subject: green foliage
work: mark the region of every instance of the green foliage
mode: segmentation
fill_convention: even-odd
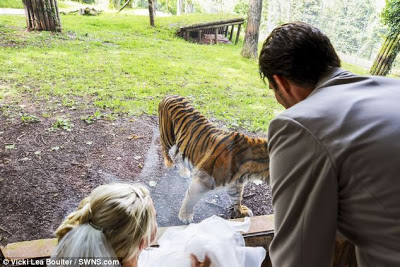
[[[175,14],[176,14],[177,10],[177,1],[175,0],[158,0],[156,3],[156,9],[166,13]]]
[[[378,12],[376,8],[375,0],[354,0],[350,1],[336,0],[294,0],[290,1],[280,0],[274,1],[263,1],[270,3],[267,24],[269,30],[280,24],[295,21],[303,21],[313,25],[321,29],[331,40],[336,49],[342,53],[359,57],[363,56],[370,59],[377,46],[382,40],[381,32],[383,31],[382,26],[379,22]]]
[[[389,34],[393,36],[394,36],[400,33],[400,0],[386,0],[386,4],[384,9],[381,15],[383,20],[384,24],[389,26],[390,33]]]
[[[81,120],[85,121],[87,124],[93,124],[97,119],[97,117],[93,115],[89,115],[87,116],[81,117]]]
[[[235,13],[241,15],[246,16],[248,12],[249,6],[249,1],[247,0],[239,0],[237,4],[235,5],[234,10]]]
[[[48,130],[53,131],[55,131],[59,129],[62,129],[68,131],[72,131],[72,129],[74,126],[74,124],[70,122],[70,120],[69,119],[61,118],[57,118],[55,122],[53,123],[51,128]]]
[[[342,51],[351,54],[355,54],[358,50],[363,42],[362,38],[368,24],[370,17],[373,12],[375,8],[375,3],[371,1],[353,1],[344,5],[341,8],[343,16],[338,24],[339,28],[336,32],[335,40],[338,45],[343,48]]]
[[[40,118],[39,120],[36,116],[28,114],[24,114],[20,116],[22,117],[21,118],[22,122],[26,124],[31,123],[40,122]]]
[[[93,114],[82,117],[81,116],[81,120],[85,121],[88,124],[92,124],[98,120],[102,120],[100,119],[112,121],[116,119],[115,118],[114,114],[102,114],[99,110],[94,113]]]

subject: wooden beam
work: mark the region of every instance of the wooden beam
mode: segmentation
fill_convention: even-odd
[[[198,33],[198,43],[201,43],[202,37],[202,30],[199,30]]]
[[[218,44],[218,36],[219,28],[217,28],[219,27],[215,28],[215,44]]]
[[[239,24],[236,37],[235,46],[238,42],[241,28],[241,24]]]
[[[234,33],[234,27],[236,26],[232,25],[231,28],[229,40],[232,41],[233,31]]]
[[[198,27],[193,27],[188,28],[184,27],[180,27],[179,31],[193,31],[201,29],[214,29],[216,27],[222,27],[234,25],[239,25],[244,23],[242,22],[238,23],[234,23],[224,24],[218,24],[206,26]]]
[[[239,23],[244,23],[244,19],[242,18],[236,18],[238,19],[234,19],[228,20],[218,21],[203,23],[190,25],[188,26],[180,27],[180,29],[192,29],[208,27],[218,26],[229,25],[234,23],[238,24]]]
[[[46,258],[50,257],[53,251],[57,244],[57,238],[50,238],[48,239],[44,239],[11,243],[5,246],[0,246],[0,249],[4,257],[9,260],[14,259],[29,259]],[[273,225],[274,219],[273,215],[264,215],[262,216],[256,216],[250,218],[250,228],[248,232],[242,233],[245,238],[250,238],[257,235],[262,235],[266,233],[273,233]],[[187,225],[181,225],[183,226],[160,227],[157,232],[156,240],[160,238],[165,231],[170,228],[179,229],[183,229],[187,227]],[[238,219],[234,219],[231,221],[243,221],[243,217]],[[152,245],[158,245],[157,241]]]

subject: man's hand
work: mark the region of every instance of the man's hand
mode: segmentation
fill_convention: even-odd
[[[208,258],[207,254],[204,261],[205,262],[200,262],[196,257],[195,255],[191,254],[191,261],[192,265],[190,266],[195,267],[209,267],[211,266],[211,262],[210,258]]]

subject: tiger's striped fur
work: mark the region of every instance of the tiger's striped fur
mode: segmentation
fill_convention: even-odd
[[[224,131],[212,124],[209,120],[193,107],[187,98],[178,96],[166,96],[159,104],[159,123],[162,152],[165,165],[169,168],[177,164],[182,176],[191,176],[192,180],[184,199],[179,214],[179,219],[185,222],[192,222],[194,207],[204,194],[218,187],[225,187],[231,199],[237,217],[252,216],[252,210],[241,204],[244,184],[249,180],[259,179],[266,181],[269,175],[269,160],[267,139],[261,138],[252,138],[238,132]]]

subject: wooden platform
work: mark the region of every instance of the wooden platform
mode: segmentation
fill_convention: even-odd
[[[235,18],[237,19],[224,20],[191,25],[179,28],[178,35],[188,41],[193,41],[198,43],[215,44],[223,41],[223,43],[231,43],[235,29],[235,26],[237,26],[235,45],[238,42],[241,30],[241,26],[244,22],[244,18]],[[210,35],[214,36],[214,38],[210,38]]]
[[[2,254],[2,258],[0,258],[0,264],[4,258],[8,260],[17,260],[24,259],[28,260],[35,259],[42,259],[49,258],[57,243],[57,239],[53,238],[51,239],[46,239],[20,242],[16,243],[11,243],[4,247],[2,245],[0,248]],[[251,224],[250,229],[247,233],[242,233],[246,243],[246,246],[261,246],[268,250],[273,237],[273,215],[266,215],[264,216],[256,216],[251,218]],[[332,266],[337,267],[357,267],[355,255],[354,246],[338,234],[336,241],[333,263]],[[268,253],[263,263],[262,267],[272,267]],[[157,239],[163,234],[167,227],[159,228]],[[187,226],[176,226],[173,228],[183,228]],[[235,219],[239,221],[243,219]]]

